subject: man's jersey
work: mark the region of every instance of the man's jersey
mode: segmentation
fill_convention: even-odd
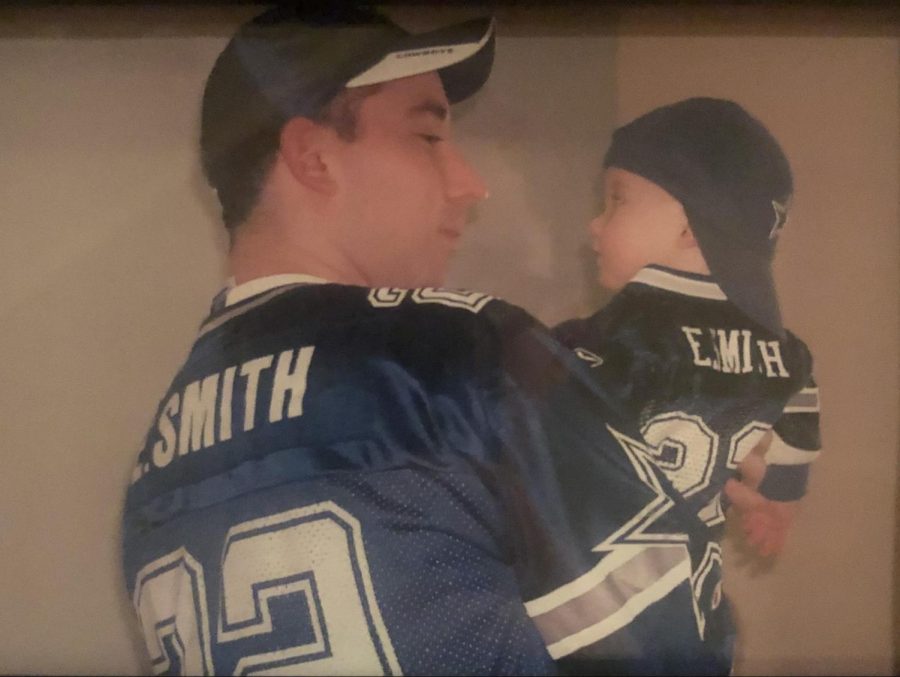
[[[227,307],[218,303],[161,402],[135,467],[124,512],[124,570],[155,671],[218,674],[266,671],[290,674],[545,674],[567,665],[575,671],[728,672],[728,609],[718,603],[719,555],[705,528],[651,463],[585,366],[524,311],[483,294],[433,289],[408,290],[297,283],[265,288]]]
[[[595,376],[638,424],[652,459],[710,527],[725,521],[721,491],[727,479],[735,475],[740,462],[771,429],[774,434],[766,457],[768,468],[759,492],[775,500],[796,500],[805,493],[810,462],[817,456],[820,445],[818,390],[812,378],[812,359],[805,344],[788,331],[782,339],[754,322],[733,305],[710,277],[684,273],[657,266],[647,266],[600,311],[587,319],[565,322],[554,329],[556,336],[589,363]]]

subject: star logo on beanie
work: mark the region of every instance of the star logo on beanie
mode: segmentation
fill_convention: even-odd
[[[780,203],[776,200],[772,200],[771,203],[773,207],[775,215],[774,221],[768,237],[771,240],[777,239],[786,224],[787,218],[787,205]]]

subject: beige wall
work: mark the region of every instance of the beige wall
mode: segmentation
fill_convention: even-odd
[[[797,209],[784,240],[777,271],[788,319],[815,350],[826,409],[824,455],[794,540],[778,565],[754,578],[747,566],[736,568],[732,583],[746,637],[741,670],[889,672],[890,553],[897,426],[897,39],[806,36],[803,40],[727,35],[694,40],[648,34],[647,17],[627,19],[624,38],[615,39],[609,14],[582,10],[577,15],[503,9],[496,73],[483,95],[457,108],[459,139],[491,185],[493,196],[484,206],[451,274],[451,283],[487,289],[526,306],[548,322],[587,311],[597,302],[582,227],[594,208],[597,165],[617,114],[621,120],[672,98],[700,93],[733,96],[757,112],[783,140],[797,170]],[[126,478],[150,413],[186,349],[210,295],[221,281],[223,242],[194,158],[199,95],[204,77],[229,28],[251,8],[225,10],[78,10],[4,11],[0,16],[0,285],[0,356],[0,416],[5,464],[0,477],[0,672],[138,672],[143,668],[118,567],[117,525]]]
[[[747,16],[695,11],[694,23],[666,12],[628,12],[622,24],[617,54],[617,119],[623,122],[655,106],[689,96],[704,95],[733,98],[758,115],[782,142],[794,168],[796,189],[794,207],[776,259],[776,272],[787,325],[807,341],[813,351],[823,402],[823,454],[813,473],[810,491],[786,551],[773,567],[762,566],[730,543],[726,567],[742,630],[740,674],[891,674],[891,620],[898,436],[898,328],[900,226],[898,183],[898,40],[865,26],[833,20],[825,13],[799,15],[795,24],[783,13],[768,19],[775,35],[765,35]]]
[[[0,638],[0,672],[135,672],[137,668],[118,561],[118,523],[129,464],[162,390],[184,353],[221,266],[207,215],[196,196],[192,147],[195,107],[200,85],[193,75],[206,67],[212,52],[205,42],[150,38],[142,40],[0,40],[0,137],[0,202],[3,206],[0,258],[0,319],[0,411],[4,465],[0,478]]]

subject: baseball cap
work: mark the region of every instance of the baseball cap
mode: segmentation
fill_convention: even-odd
[[[793,188],[791,169],[783,150],[767,128],[737,103],[723,99],[696,97],[655,109],[616,130],[603,166],[614,166],[637,174],[657,184],[682,203],[695,237],[712,275],[728,298],[752,319],[780,336],[784,333],[771,266],[778,237],[785,223]]]
[[[314,117],[345,87],[360,87],[436,70],[451,104],[469,97],[482,86],[491,71],[494,49],[494,21],[488,16],[423,33],[411,34],[371,7],[344,1],[340,3],[310,3],[276,6],[242,25],[219,55],[206,82],[201,110],[201,147],[208,170],[221,162],[227,162],[232,150],[254,143],[257,135],[279,133],[282,125],[294,116]]]

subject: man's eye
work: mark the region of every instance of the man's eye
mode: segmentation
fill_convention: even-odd
[[[419,134],[420,137],[424,139],[427,143],[431,144],[435,144],[443,141],[443,138],[439,136],[430,134]]]

